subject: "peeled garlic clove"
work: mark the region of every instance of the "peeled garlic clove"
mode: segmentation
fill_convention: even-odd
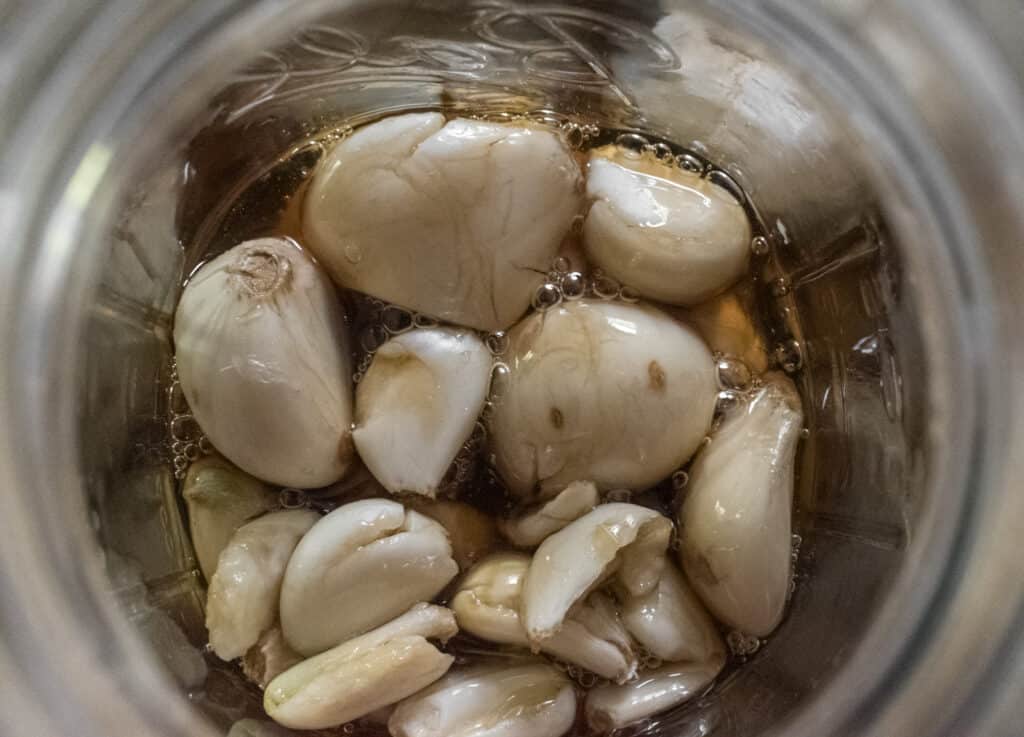
[[[519,547],[533,547],[540,544],[543,540],[593,509],[599,501],[598,488],[590,481],[577,481],[571,483],[548,502],[542,504],[534,510],[517,517],[499,521],[499,528],[509,541]]]
[[[650,536],[646,531],[650,526],[659,531],[669,521],[656,511],[633,504],[613,503],[601,505],[546,539],[534,554],[524,584],[522,613],[529,640],[537,644],[558,632],[570,607],[622,567],[624,555],[635,541],[644,541],[643,553],[652,559],[643,566],[636,555],[631,560],[630,570],[644,575],[640,588],[649,588],[655,584],[663,563],[665,546],[659,550],[650,544],[661,538],[667,547],[668,537],[659,533]],[[625,579],[623,584],[636,588],[639,582]]]
[[[247,678],[261,688],[265,688],[270,681],[281,673],[295,665],[303,659],[300,655],[294,652],[284,639],[283,635],[279,627],[272,627],[261,635],[257,643],[246,652],[242,659],[242,671]]]
[[[491,354],[474,333],[446,328],[425,328],[411,331],[392,338],[378,349],[356,393],[356,426],[352,436],[360,457],[376,478],[392,493],[406,491],[434,496],[445,473],[472,432],[485,401],[492,363]]]
[[[608,596],[600,592],[595,592],[575,607],[556,634],[544,641],[541,646],[542,651],[570,663],[580,666],[597,675],[622,684],[635,675],[638,663],[631,637],[622,622],[614,604]]]
[[[198,460],[189,467],[183,486],[183,496],[187,505],[191,537],[200,569],[208,582],[212,577],[220,554],[234,533],[244,522],[275,507],[276,500],[269,486],[247,474],[216,454]]]
[[[657,309],[643,305],[581,300],[529,316],[509,332],[510,345],[505,358],[510,371],[494,388],[494,411],[490,421],[490,437],[498,471],[514,495],[528,498],[538,486],[543,498],[580,479],[589,479],[602,491],[618,488],[646,489],[669,475],[692,455],[711,426],[717,390],[713,355],[694,332]]]
[[[761,331],[755,323],[756,302],[752,287],[749,283],[741,283],[733,288],[700,304],[684,309],[676,308],[670,312],[696,329],[711,349],[718,353],[740,359],[755,374],[764,373],[768,365],[768,354]]]
[[[591,152],[587,174],[587,196],[594,201],[583,224],[583,240],[590,260],[614,278],[629,285],[646,297],[673,304],[697,304],[726,288],[747,270],[752,230],[743,208],[730,193],[699,175],[658,161],[652,155],[630,160],[618,146],[610,145]]]
[[[336,145],[323,160],[306,194],[303,227],[311,248],[339,284],[456,324],[491,331],[507,328],[528,309],[533,291],[540,285],[582,201],[580,171],[566,144],[557,134],[541,128],[461,119],[447,121],[437,112],[392,117],[364,127]]]
[[[451,673],[422,692],[400,703],[389,720],[388,727],[392,737],[560,737],[572,727],[576,713],[576,699],[574,687],[558,670],[542,662],[530,659],[519,664],[481,666]]]
[[[529,644],[519,614],[523,581],[530,563],[529,555],[507,552],[489,556],[473,567],[461,581],[451,603],[460,627],[471,634],[494,643],[515,645],[525,647]]]
[[[767,374],[764,385],[746,406],[741,406],[725,417],[712,442],[699,454],[691,469],[686,498],[680,512],[681,561],[689,581],[716,618],[741,632],[760,637],[771,633],[782,618],[790,577],[791,547],[791,519],[794,460],[803,418],[799,396],[791,381],[781,374]]]
[[[199,425],[220,452],[244,471],[273,484],[311,489],[332,483],[342,476],[352,457],[350,432],[352,414],[350,351],[342,306],[328,277],[293,241],[265,238],[241,243],[203,266],[187,283],[176,311],[174,333],[177,371],[184,395]]]
[[[226,737],[290,737],[290,733],[287,732],[280,727],[270,722],[264,722],[253,719],[244,719],[233,723]]]
[[[452,548],[452,555],[461,570],[466,570],[489,553],[497,541],[496,526],[491,517],[472,506],[463,502],[427,498],[415,495],[409,495],[400,500],[408,508],[421,513],[442,525],[448,533]]]
[[[415,603],[433,599],[458,572],[445,529],[434,521],[391,500],[371,499],[346,504],[327,515],[301,540],[289,562],[281,589],[280,612],[282,629],[289,644],[300,654],[313,655],[389,621]]]
[[[584,709],[587,723],[595,732],[606,733],[623,727],[674,707],[702,693],[722,669],[724,662],[724,655],[707,662],[699,663],[673,663],[642,673],[638,679],[626,684],[601,686],[590,690],[587,694]]]
[[[241,656],[258,641],[261,633],[272,626],[277,615],[278,599],[286,566],[301,537],[320,519],[316,513],[308,510],[287,510],[267,514],[239,528],[221,554],[208,590],[206,624],[212,649],[223,660],[231,660]]]

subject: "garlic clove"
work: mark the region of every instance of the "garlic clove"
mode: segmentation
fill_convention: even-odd
[[[520,617],[522,585],[530,562],[529,556],[520,553],[504,552],[490,555],[473,567],[459,583],[457,591],[450,602],[461,629],[490,642],[527,647],[529,644]]]
[[[590,481],[574,481],[549,501],[520,516],[498,521],[499,529],[512,544],[518,547],[536,547],[546,538],[593,509],[598,504],[599,498],[596,486]]]
[[[491,551],[497,542],[496,526],[491,517],[465,502],[427,498],[417,495],[407,495],[399,499],[405,506],[430,518],[442,525],[448,533],[452,548],[452,555],[461,570],[467,570]]]
[[[580,170],[563,139],[544,128],[461,119],[447,121],[437,112],[392,117],[364,127],[337,144],[321,162],[305,197],[303,228],[313,252],[339,284],[446,321],[488,331],[505,329],[523,315],[582,203]]]
[[[729,192],[697,174],[664,163],[649,155],[636,159],[627,158],[621,148],[611,144],[591,152],[587,169],[587,196],[593,202],[583,225],[583,239],[588,257],[597,266],[646,297],[673,304],[694,305],[725,289],[747,270],[752,230],[744,209]]]
[[[316,513],[308,510],[287,510],[267,514],[240,527],[221,554],[207,593],[206,624],[212,649],[222,660],[230,660],[242,656],[258,641],[261,634],[272,626],[277,615],[278,599],[286,566],[299,540],[320,519]]]
[[[718,656],[710,661],[701,663],[673,663],[642,673],[638,679],[626,684],[600,686],[590,690],[586,697],[584,711],[587,723],[596,733],[607,733],[649,717],[678,705],[702,693],[719,673],[724,665],[724,656]]]
[[[492,389],[495,407],[489,423],[491,444],[497,468],[513,495],[528,498],[539,488],[542,499],[580,479],[592,480],[600,491],[621,488],[640,490],[656,484],[689,459],[711,426],[717,390],[713,356],[695,332],[651,306],[581,299],[530,316],[509,331],[508,375]]]
[[[389,621],[415,603],[433,599],[458,572],[445,529],[434,521],[391,500],[372,499],[349,503],[327,514],[299,543],[288,565],[281,590],[280,611],[282,629],[289,644],[300,654],[313,655]]]
[[[311,489],[329,484],[341,478],[352,458],[351,430],[352,416],[350,349],[344,314],[333,285],[319,267],[294,242],[277,238],[265,238],[241,243],[203,266],[187,283],[176,311],[174,330],[177,371],[184,395],[197,421],[215,447],[241,469],[272,484]]]
[[[239,469],[218,455],[209,455],[198,460],[189,467],[183,485],[183,496],[187,505],[191,538],[200,568],[207,582],[212,578],[220,554],[238,528],[247,521],[273,508],[277,502],[269,486]]]
[[[290,737],[290,733],[271,722],[265,722],[254,719],[246,718],[233,723],[228,732],[226,737]]]
[[[377,479],[392,493],[409,491],[433,497],[446,472],[470,435],[484,406],[492,363],[491,355],[478,336],[470,332],[444,328],[423,328],[395,336],[378,349],[366,374],[356,392],[356,426],[352,435],[359,456]]]
[[[803,418],[799,396],[792,382],[782,374],[767,374],[764,385],[748,403],[727,415],[711,443],[699,454],[692,467],[686,497],[680,511],[681,563],[692,586],[716,618],[741,632],[761,638],[773,631],[782,618],[790,577],[791,549],[791,521],[795,455]]]
[[[755,324],[756,298],[751,283],[741,283],[721,294],[697,305],[685,309],[679,308],[670,309],[670,313],[694,328],[714,352],[742,360],[753,374],[763,374],[768,368],[768,352],[762,336],[764,332]]]
[[[543,662],[530,659],[515,664],[485,665],[451,673],[422,692],[400,703],[389,720],[388,727],[392,737],[560,737],[572,727],[576,714],[576,698],[573,686],[559,671]]]
[[[636,674],[638,663],[632,639],[623,624],[614,603],[606,594],[595,592],[573,608],[558,632],[541,643],[541,650],[562,660],[580,666],[601,677],[620,683],[626,682]]]
[[[280,627],[274,627],[264,632],[256,643],[244,655],[241,662],[243,675],[262,689],[266,687],[276,676],[295,665],[303,659],[301,655],[294,652],[284,639]]]

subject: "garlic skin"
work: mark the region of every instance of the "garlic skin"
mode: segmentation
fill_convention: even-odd
[[[349,338],[343,309],[327,276],[293,241],[277,238],[264,238],[241,243],[203,266],[187,283],[175,314],[174,337],[178,376],[187,401],[197,421],[214,446],[239,468],[269,483],[300,488],[322,487],[341,478],[352,458],[351,428],[352,408]]]
[[[595,485],[588,481],[577,481],[570,484],[549,501],[519,516],[500,520],[498,526],[504,536],[515,546],[525,548],[536,547],[546,538],[593,509],[599,503],[599,495]]]
[[[396,336],[380,346],[356,392],[354,442],[360,457],[373,474],[390,493],[411,492],[434,497],[446,472],[471,433],[485,403],[492,362],[491,355],[481,340],[474,333],[446,328],[421,328]]]
[[[259,639],[261,634],[272,626],[277,615],[278,599],[286,566],[299,540],[321,518],[310,510],[286,510],[267,514],[239,528],[221,554],[208,589],[206,619],[210,645],[219,658],[226,661],[243,656]]]
[[[276,498],[269,486],[239,469],[218,455],[211,455],[199,459],[190,465],[183,483],[183,496],[187,506],[191,538],[199,566],[207,582],[212,578],[220,554],[238,528],[247,521],[273,508],[276,504]]]
[[[618,488],[642,490],[667,477],[693,454],[711,426],[717,389],[713,356],[696,333],[659,310],[645,305],[581,299],[529,316],[509,331],[508,375],[492,388],[493,412],[488,428],[498,471],[514,495],[529,499],[539,487],[540,498],[547,498],[576,480],[591,480],[601,492]]]
[[[465,502],[437,499],[430,499],[416,495],[408,495],[399,499],[407,508],[418,512],[432,519],[442,525],[448,534],[452,549],[452,555],[460,570],[467,570],[484,557],[492,550],[497,542],[497,528],[491,517]]]
[[[281,626],[288,642],[300,655],[314,655],[391,620],[417,602],[428,601],[437,595],[458,572],[447,534],[440,524],[391,500],[369,499],[350,503],[340,507],[321,519],[303,538],[289,561],[281,590],[280,605]]]
[[[450,673],[432,686],[400,703],[387,723],[392,737],[560,737],[572,727],[576,714],[576,695],[572,684],[555,668],[541,661],[529,659],[500,665],[485,665]]]
[[[241,662],[243,674],[252,682],[263,689],[278,675],[301,661],[302,656],[294,652],[284,639],[280,627],[272,627],[261,635],[257,643],[252,646],[244,655]]]
[[[688,305],[699,303],[728,287],[747,270],[752,230],[744,209],[729,192],[694,173],[663,163],[650,154],[638,159],[628,158],[623,149],[611,144],[591,152],[587,169],[587,195],[593,202],[583,225],[583,240],[588,257],[597,266],[646,297],[671,304]]]
[[[712,442],[699,454],[692,467],[686,498],[680,510],[681,563],[692,586],[717,619],[746,634],[761,637],[770,634],[782,619],[790,578],[791,550],[791,522],[795,455],[803,420],[800,399],[792,382],[782,374],[768,373],[764,385],[747,404],[726,415]]]
[[[507,328],[526,312],[534,289],[539,286],[582,203],[581,171],[561,137],[544,128],[461,119],[446,120],[439,112],[396,115],[361,128],[332,148],[318,168],[305,197],[303,226],[310,248],[338,284],[453,323],[488,331]]]

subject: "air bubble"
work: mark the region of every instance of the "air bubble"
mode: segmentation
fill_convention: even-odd
[[[640,158],[645,148],[649,145],[649,141],[641,135],[633,133],[623,133],[617,137],[615,143],[623,149],[623,153],[629,158]]]
[[[620,489],[615,489],[608,491],[605,495],[605,500],[609,502],[617,502],[628,503],[632,496],[632,491],[628,489],[622,488]]]
[[[209,454],[214,452],[214,448],[207,436],[201,435],[198,440],[198,444],[200,451],[204,454]]]
[[[353,244],[344,245],[343,252],[344,256],[347,261],[352,264],[358,264],[362,259],[362,253],[358,246]]]
[[[619,284],[613,279],[599,272],[595,272],[592,287],[594,294],[601,299],[606,300],[612,300],[619,296]]]
[[[676,157],[676,164],[682,169],[697,174],[701,174],[705,168],[704,164],[700,159],[693,155],[688,153],[684,153]]]
[[[352,723],[345,723],[342,728],[342,733],[348,735],[354,734],[356,729],[356,725]]]
[[[557,256],[552,263],[552,270],[557,273],[563,274],[567,274],[571,267],[569,259],[564,256]]]
[[[734,390],[724,390],[717,393],[716,399],[715,414],[721,416],[729,413],[743,404],[744,400],[743,394]]]
[[[774,352],[774,358],[782,369],[787,373],[796,373],[802,366],[802,352],[800,344],[795,339],[790,339],[776,345]]]
[[[279,496],[279,505],[285,509],[297,509],[305,507],[307,503],[307,497],[304,491],[294,488],[287,487],[281,490]]]
[[[416,328],[433,328],[439,326],[439,321],[435,318],[431,316],[418,313],[416,313],[413,318],[413,323]]]
[[[574,271],[568,273],[563,276],[561,284],[561,290],[563,298],[567,300],[577,300],[584,296],[586,289],[586,280],[583,274],[579,272]]]
[[[618,298],[621,300],[628,303],[637,303],[640,299],[640,294],[636,289],[624,285],[619,290]]]
[[[810,438],[811,434],[810,429],[805,427],[801,429],[800,434],[800,438],[805,440]]]
[[[571,148],[581,149],[586,141],[586,135],[583,129],[581,129],[577,124],[570,124],[564,128],[566,139],[566,141]]]
[[[791,286],[789,280],[785,277],[780,277],[772,282],[771,291],[773,296],[781,298],[789,294],[791,290]]]
[[[738,359],[728,357],[724,357],[717,360],[716,369],[719,386],[723,389],[734,389],[743,390],[749,388],[752,377],[750,370],[745,363]]]
[[[502,355],[507,351],[509,344],[509,339],[507,334],[503,331],[498,331],[488,335],[485,339],[485,345],[493,356],[498,356]]]
[[[200,458],[202,454],[197,443],[187,443],[184,449],[184,455],[189,461],[194,462]]]
[[[768,239],[764,236],[758,235],[753,238],[751,242],[751,250],[754,255],[761,256],[768,254],[770,247]]]
[[[408,311],[400,307],[389,305],[383,309],[380,316],[381,324],[390,334],[395,335],[403,333],[409,330],[413,327],[413,315]]]
[[[550,283],[545,283],[538,288],[533,297],[532,302],[532,306],[539,311],[544,311],[558,305],[561,301],[562,296],[558,287]]]
[[[509,366],[503,362],[498,362],[492,367],[488,394],[492,403],[497,403],[503,395],[507,388],[507,384],[511,374]]]
[[[713,184],[725,190],[741,205],[745,203],[746,199],[745,194],[737,182],[728,174],[721,169],[715,169],[707,174],[707,180]]]
[[[389,336],[383,325],[375,324],[365,328],[360,337],[360,345],[367,353],[373,353],[388,340]]]
[[[670,162],[673,160],[674,156],[673,152],[670,146],[662,142],[657,142],[652,147],[652,153],[659,159],[666,162]]]
[[[192,414],[185,414],[173,417],[170,424],[170,429],[171,435],[174,440],[188,441],[200,433],[199,427]]]
[[[689,484],[689,475],[687,471],[683,470],[678,470],[672,474],[671,481],[674,490],[679,491],[683,490]]]

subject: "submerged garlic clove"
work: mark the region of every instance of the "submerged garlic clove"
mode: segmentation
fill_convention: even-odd
[[[636,674],[638,662],[632,639],[623,624],[613,601],[603,592],[595,592],[574,607],[558,632],[541,643],[541,650],[562,660],[582,667],[598,676],[620,683],[626,682]]]
[[[210,261],[189,279],[177,308],[174,329],[176,368],[184,395],[197,421],[214,446],[241,469],[271,483],[300,488],[321,487],[340,479],[352,458],[351,427],[352,420],[351,363],[344,313],[334,287],[318,265],[293,242],[276,237],[244,242]]]
[[[316,513],[308,510],[287,510],[267,514],[239,528],[221,554],[207,593],[206,624],[212,649],[224,661],[242,656],[258,641],[261,634],[272,626],[277,615],[278,599],[286,566],[299,540],[320,519]]]
[[[538,488],[544,498],[576,480],[589,479],[602,491],[618,488],[645,489],[668,476],[691,456],[711,426],[717,390],[714,362],[710,352],[695,332],[651,306],[582,300],[529,316],[509,332],[510,345],[505,357],[510,372],[494,389],[494,409],[489,425],[496,466],[513,495],[527,498]]]
[[[458,572],[445,529],[438,523],[391,500],[372,499],[349,503],[328,514],[301,540],[289,562],[281,589],[280,612],[282,629],[289,644],[302,655],[313,655],[387,622],[415,603],[433,599]]]
[[[448,533],[452,549],[452,555],[461,570],[466,570],[489,553],[497,543],[497,532],[495,524],[491,517],[465,502],[428,498],[416,495],[408,495],[399,499],[406,507],[431,518],[443,526]]]
[[[489,351],[474,333],[447,328],[422,328],[393,337],[376,351],[369,369],[357,388],[355,427],[352,436],[360,457],[376,478],[392,493],[408,491],[433,497],[447,470],[472,432],[485,402],[492,361]]]
[[[790,579],[791,547],[791,521],[795,455],[803,418],[799,396],[791,381],[782,374],[767,374],[764,385],[748,403],[727,415],[711,443],[698,455],[691,470],[686,499],[680,511],[681,562],[690,582],[713,614],[724,623],[748,635],[763,637],[772,632],[782,618]]]
[[[747,270],[752,230],[744,209],[729,192],[697,174],[666,164],[649,155],[636,159],[627,158],[621,148],[611,144],[591,152],[587,175],[587,195],[593,202],[583,225],[583,238],[588,257],[597,266],[646,297],[673,304],[697,304],[726,288]]]
[[[726,292],[699,304],[685,309],[679,308],[672,309],[670,313],[692,326],[702,337],[710,348],[715,352],[741,360],[752,373],[763,374],[768,365],[768,352],[763,339],[763,332],[755,322],[757,309],[754,291],[751,283],[741,283]]]
[[[303,227],[311,249],[340,285],[458,324],[489,331],[507,328],[525,312],[582,203],[580,171],[566,144],[557,133],[542,128],[462,119],[447,121],[439,112],[395,116],[364,127],[334,146],[321,163],[305,197]]]
[[[254,719],[245,719],[234,722],[225,737],[291,737],[290,733],[286,731],[277,725],[271,722],[265,722]]]
[[[200,568],[206,580],[211,581],[219,556],[237,529],[248,520],[272,509],[277,502],[269,486],[239,469],[218,455],[209,455],[198,460],[189,467],[183,485],[183,496],[187,505],[191,538]]]
[[[593,509],[598,504],[599,498],[596,486],[590,481],[574,481],[550,500],[519,516],[498,521],[499,529],[510,542],[518,547],[536,547],[546,538]]]
[[[281,673],[295,665],[303,659],[301,655],[294,652],[285,640],[281,631],[280,627],[272,627],[261,635],[257,643],[252,646],[244,655],[241,663],[243,674],[252,682],[261,688],[265,688],[269,682]]]
[[[388,727],[392,737],[560,737],[572,727],[576,714],[576,695],[571,682],[555,668],[543,662],[531,659],[510,664],[480,666],[451,673],[422,692],[400,703],[389,720]]]

